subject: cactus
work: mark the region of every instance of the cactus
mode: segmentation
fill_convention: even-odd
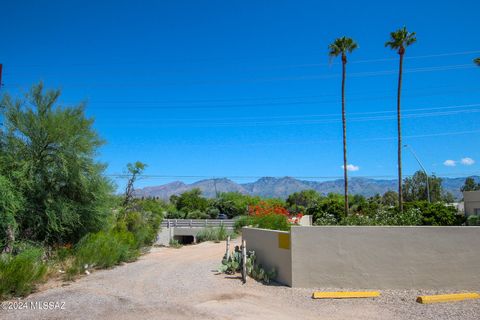
[[[266,271],[261,264],[256,264],[256,256],[255,251],[248,251],[247,256],[246,264],[247,274],[254,279],[268,284],[273,279],[276,277],[276,271],[274,267],[270,271]],[[218,270],[219,272],[229,274],[234,274],[241,270],[242,262],[241,250],[237,245],[228,260],[225,254],[222,260],[222,264]]]

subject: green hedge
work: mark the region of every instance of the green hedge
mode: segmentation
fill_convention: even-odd
[[[0,298],[5,299],[14,296],[23,296],[29,294],[34,288],[36,284],[42,280],[47,271],[47,267],[42,258],[44,251],[39,248],[29,248],[16,255],[6,254],[0,255]]]

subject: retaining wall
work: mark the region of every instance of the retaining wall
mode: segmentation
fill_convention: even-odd
[[[290,236],[289,232],[262,229],[252,228],[242,228],[242,239],[246,240],[247,251],[253,250],[255,251],[258,261],[265,269],[270,270],[273,266],[277,273],[276,280],[281,283],[292,287],[292,264],[290,246]]]
[[[278,231],[247,228],[242,230],[248,249],[257,248],[259,262],[266,265],[278,266],[277,270],[284,273],[276,279],[281,283],[294,287],[317,288],[323,287],[342,288],[386,289],[390,288],[447,289],[480,289],[480,227],[431,227],[427,226],[411,227],[319,226],[307,227],[296,226],[291,229],[289,250],[279,248]]]

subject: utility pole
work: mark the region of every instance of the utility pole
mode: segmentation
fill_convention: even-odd
[[[429,177],[427,172],[425,168],[422,164],[411,146],[405,144],[404,147],[409,149],[416,160],[425,174],[426,176],[426,181],[427,199],[430,204],[431,202],[429,185]]]

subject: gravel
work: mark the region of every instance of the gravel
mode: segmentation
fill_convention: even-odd
[[[381,290],[381,296],[373,299],[327,300],[311,300],[312,289],[294,289],[278,285],[263,285],[250,279],[244,286],[238,276],[229,276],[216,272],[224,250],[224,244],[210,242],[178,249],[166,248],[154,248],[137,262],[122,265],[110,270],[97,271],[66,286],[60,283],[50,284],[50,288],[33,294],[22,300],[12,300],[24,302],[57,302],[64,303],[64,310],[34,310],[30,309],[16,310],[0,310],[0,319],[198,319],[371,319],[473,319],[480,319],[480,300],[473,300],[461,302],[423,305],[414,302],[417,295],[444,293],[448,292],[425,290]],[[342,290],[337,288],[315,288],[320,291],[337,291]]]

